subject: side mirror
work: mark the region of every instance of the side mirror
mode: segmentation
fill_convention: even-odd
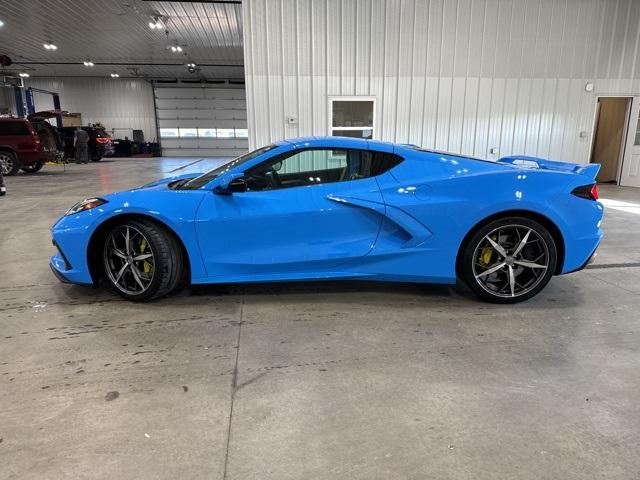
[[[241,177],[231,180],[227,186],[227,189],[231,192],[245,192],[247,189],[247,183],[245,178],[244,177]]]
[[[247,184],[246,180],[242,174],[232,174],[227,182],[222,183],[214,188],[214,193],[222,195],[231,195],[232,193],[245,192],[247,189]]]

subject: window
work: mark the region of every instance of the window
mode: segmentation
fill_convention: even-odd
[[[197,189],[202,187],[220,175],[224,174],[231,169],[239,166],[246,162],[251,160],[278,147],[275,145],[269,145],[247,153],[205,173],[193,179],[187,181],[179,188],[184,189]]]
[[[369,139],[373,138],[374,130],[374,122],[375,100],[373,97],[335,97],[330,99],[330,110],[331,114],[330,125],[331,134],[334,136],[344,136]]]
[[[178,128],[160,128],[160,136],[163,138],[178,138],[179,134],[179,132]]]
[[[640,144],[640,118],[638,118],[636,125],[636,129],[634,141],[634,146],[639,146]]]
[[[198,131],[198,137],[201,138],[214,138],[217,136],[216,129],[214,128],[199,128]]]
[[[181,138],[197,138],[198,136],[198,129],[196,128],[181,128],[180,127],[179,132]]]
[[[14,136],[29,135],[30,133],[27,127],[26,122],[20,121],[0,121],[0,136]]]
[[[220,138],[234,138],[235,134],[235,132],[233,128],[218,128],[217,131],[217,137]]]
[[[352,149],[310,149],[305,151],[290,152],[267,161],[245,172],[248,190],[253,191],[270,190],[356,180],[375,176],[385,172],[399,164],[403,160],[395,155],[387,153]]]
[[[208,139],[221,138],[225,139],[230,138],[248,138],[248,130],[243,128],[160,128],[160,137],[165,138],[203,138]]]
[[[333,136],[340,136],[357,138],[372,139],[373,133],[373,129],[344,130],[334,129],[333,128],[332,133]]]

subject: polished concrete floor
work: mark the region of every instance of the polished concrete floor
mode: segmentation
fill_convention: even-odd
[[[45,168],[39,175],[6,178],[9,194],[0,201],[0,479],[562,479],[604,478],[637,479],[640,473],[640,189],[602,188],[602,195],[611,200],[604,223],[606,236],[595,265],[588,270],[555,279],[540,296],[516,307],[488,305],[444,287],[347,283],[289,284],[203,289],[144,305],[128,303],[105,291],[60,284],[49,271],[48,258],[52,253],[48,228],[74,202],[86,196],[134,186],[167,174],[210,167],[215,161],[191,159],[120,159],[89,165]]]

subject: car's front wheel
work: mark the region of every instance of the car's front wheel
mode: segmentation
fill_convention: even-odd
[[[17,158],[13,153],[5,151],[0,151],[0,168],[3,175],[7,176],[11,176],[17,174],[20,169],[20,164]]]
[[[466,244],[462,253],[461,273],[465,282],[474,293],[484,300],[496,303],[515,303],[526,300],[534,296],[544,288],[555,272],[558,254],[556,245],[552,235],[547,228],[538,222],[524,217],[511,217],[493,221],[481,227]]]
[[[183,278],[184,268],[183,256],[179,244],[172,234],[154,221],[137,220],[126,220],[108,230],[103,246],[103,266],[106,279],[115,292],[128,300],[143,301],[160,297],[169,293],[175,289]]]
[[[29,173],[35,173],[42,169],[43,166],[43,162],[39,161],[37,161],[30,164],[23,165],[21,168],[24,172]]]

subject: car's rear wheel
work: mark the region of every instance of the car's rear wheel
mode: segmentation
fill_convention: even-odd
[[[175,289],[183,278],[184,266],[182,251],[177,241],[171,233],[157,223],[146,220],[127,220],[109,229],[103,245],[103,266],[106,279],[112,288],[121,296],[131,301],[144,301],[160,297],[169,293]]]
[[[43,162],[39,161],[30,164],[24,165],[21,168],[24,172],[29,173],[35,173],[42,169],[43,165]]]
[[[547,228],[538,222],[524,217],[511,217],[493,221],[481,227],[466,244],[462,253],[461,273],[465,282],[471,290],[483,300],[496,303],[515,303],[526,300],[534,296],[544,288],[555,272],[558,253],[553,237]]]
[[[8,176],[12,176],[18,173],[20,169],[20,164],[17,158],[13,153],[5,151],[0,151],[0,168],[3,175]]]

